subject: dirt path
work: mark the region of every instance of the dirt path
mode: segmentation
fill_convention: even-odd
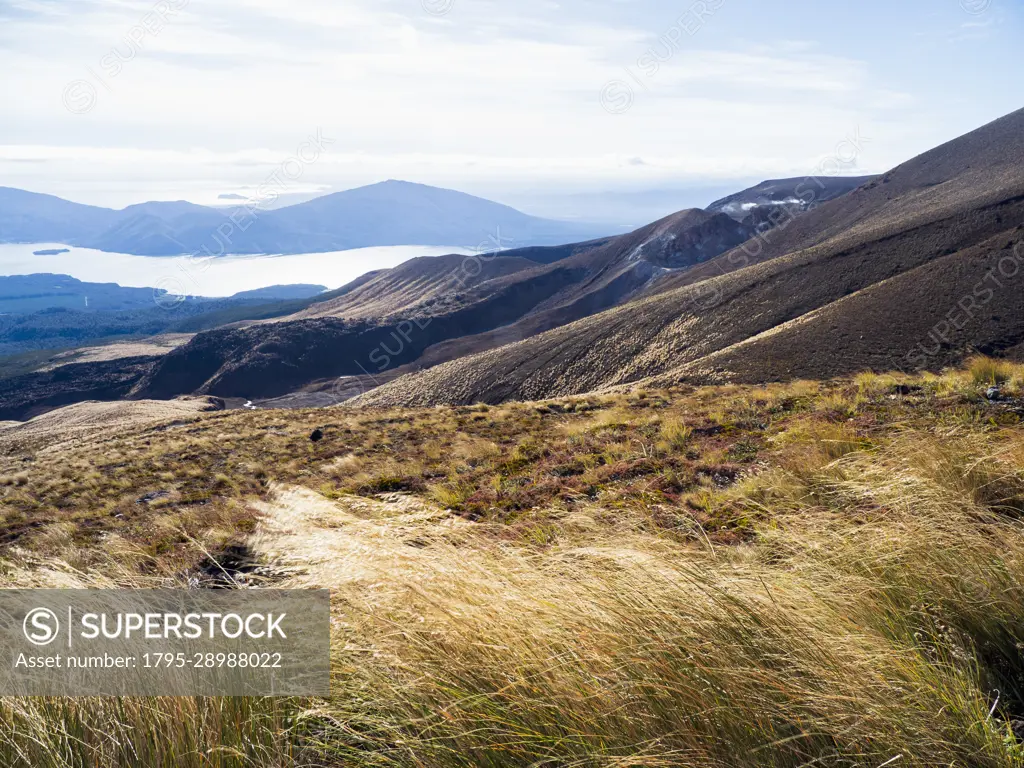
[[[348,496],[334,502],[313,491],[301,487],[280,485],[273,489],[269,500],[256,505],[265,518],[249,543],[250,554],[264,565],[260,571],[282,580],[279,585],[286,588],[321,587],[352,587],[381,592],[385,583],[390,588],[406,583],[429,580],[445,572],[450,548],[464,542],[470,534],[472,524],[445,511],[408,496],[393,494],[374,499]],[[437,547],[447,551],[438,557]]]

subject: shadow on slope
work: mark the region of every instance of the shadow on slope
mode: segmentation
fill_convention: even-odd
[[[998,253],[1012,253],[1020,234],[1016,225],[1024,219],[1024,111],[1019,111],[898,167],[881,178],[717,258],[659,280],[654,295],[509,346],[458,360],[389,384],[364,397],[360,403],[405,405],[534,399],[582,392],[669,373],[723,377],[738,368],[746,381],[836,373],[869,367],[883,360],[905,359],[999,262]],[[994,317],[980,311],[961,331],[944,355],[918,361],[918,365],[938,366],[957,360],[968,345],[998,350],[1019,344],[1024,320],[1013,288],[1001,291]],[[893,286],[872,291],[870,299],[842,302],[823,314],[812,336],[797,323],[780,335],[771,331],[848,296],[922,268],[920,283],[908,276]],[[716,367],[713,354],[763,334],[755,343],[734,348]],[[891,332],[881,335],[876,326],[884,316]],[[787,346],[775,346],[776,337],[788,340]]]

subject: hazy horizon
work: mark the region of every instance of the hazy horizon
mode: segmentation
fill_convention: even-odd
[[[636,190],[563,192],[509,193],[506,198],[491,201],[515,208],[527,214],[545,218],[584,221],[622,226],[641,226],[655,219],[689,208],[705,208],[713,201],[760,183],[766,179],[747,178],[730,185],[655,188]],[[286,195],[261,200],[231,193],[219,196],[218,200],[197,204],[216,209],[229,209],[242,206],[256,206],[261,210],[278,210],[337,193],[394,181],[416,184],[423,183],[405,179],[384,179],[359,187],[329,190],[316,193]],[[123,210],[132,206],[155,202],[193,202],[185,198],[159,197],[136,200],[117,206],[97,206],[115,210]],[[56,195],[69,201],[85,205],[96,205],[83,199]],[[53,194],[38,189],[17,188],[35,194]],[[840,173],[849,176],[862,174]]]
[[[1024,12],[1005,0],[961,0],[938,4],[915,0],[895,8],[876,0],[849,8],[799,1],[784,14],[767,13],[750,0],[716,0],[680,6],[659,0],[549,3],[525,0],[511,13],[494,0],[358,0],[341,6],[322,0],[299,0],[284,7],[265,0],[149,1],[11,0],[0,3],[0,64],[20,74],[0,86],[0,184],[114,208],[151,200],[184,200],[207,205],[250,194],[310,137],[319,136],[326,150],[281,192],[292,202],[393,177],[463,191],[543,216],[592,219],[591,204],[626,223],[658,212],[710,202],[701,190],[735,190],[764,179],[827,173],[879,173],[1021,106],[1023,90],[1013,77]]]

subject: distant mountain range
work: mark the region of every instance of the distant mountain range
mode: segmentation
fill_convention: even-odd
[[[315,253],[376,246],[409,245],[481,247],[485,249],[560,244],[616,233],[616,227],[556,221],[530,216],[507,206],[459,192],[394,180],[319,197],[303,203],[274,210],[242,207],[211,208],[184,202],[148,202],[117,210],[77,204],[53,196],[0,187],[0,243],[57,242],[104,251],[148,256]]]
[[[684,210],[626,234],[586,239],[567,245],[513,249],[491,254],[413,259],[395,268],[371,272],[337,290],[301,300],[235,307],[183,320],[169,330],[195,335],[159,351],[116,360],[108,350],[73,363],[0,379],[0,418],[20,418],[80,399],[157,398],[203,393],[272,407],[329,404],[372,388],[352,405],[419,406],[540,399],[596,391],[639,382],[655,387],[682,382],[761,381],[828,377],[867,370],[940,369],[978,351],[1024,359],[1024,294],[1017,284],[1024,256],[1024,120],[1023,109],[875,177],[771,180],[725,198],[704,209]]]
[[[187,303],[174,307],[173,318],[149,311],[114,314],[101,318],[78,311],[58,317],[43,312],[8,320],[9,330],[0,329],[0,350],[9,349],[5,334],[28,348],[67,347],[72,337],[83,347],[90,338],[119,339],[146,333],[197,333],[193,340],[163,348],[159,357],[129,362],[61,363],[63,375],[46,369],[11,382],[7,396],[0,390],[6,416],[20,417],[50,403],[123,396],[170,397],[184,392],[203,391],[230,397],[274,398],[281,396],[297,406],[336,401],[336,376],[352,376],[351,395],[416,368],[428,367],[531,337],[650,295],[671,278],[685,275],[750,239],[773,220],[774,189],[793,190],[801,181],[812,182],[820,200],[840,195],[853,184],[849,179],[767,181],[726,198],[735,211],[686,209],[625,235],[615,235],[561,245],[523,247],[475,256],[456,255],[415,258],[393,269],[373,271],[335,291],[295,299],[276,290],[261,297],[240,295],[215,306]],[[129,210],[156,210],[170,221],[194,211],[188,204],[150,204]],[[793,216],[804,214],[806,206],[782,205]],[[388,185],[378,185],[377,195],[388,191]],[[107,349],[98,355],[106,360],[113,354]]]

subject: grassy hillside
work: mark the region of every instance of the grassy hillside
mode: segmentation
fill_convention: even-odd
[[[967,370],[917,376],[868,374],[845,380],[752,386],[631,390],[535,403],[424,409],[212,413],[81,439],[32,429],[0,459],[3,585],[161,585],[205,580],[244,557],[252,565],[234,586],[330,587],[333,591],[333,696],[323,700],[182,699],[146,700],[9,699],[0,701],[0,761],[11,766],[147,765],[181,768],[304,765],[423,766],[585,765],[589,766],[1024,765],[1024,664],[1019,650],[1024,640],[1024,368],[978,358]]]

